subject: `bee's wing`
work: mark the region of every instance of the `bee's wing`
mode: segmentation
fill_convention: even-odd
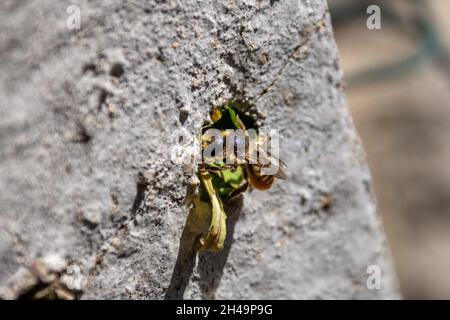
[[[287,180],[288,178],[287,173],[286,175],[287,165],[280,159],[278,159],[279,165],[279,167],[277,173],[275,174],[275,178],[276,177],[283,180]]]
[[[245,160],[246,160],[251,164],[257,164],[259,163],[258,158],[258,157],[257,153],[254,153],[246,152],[245,156]]]
[[[276,166],[277,170],[277,171],[274,175],[275,177],[279,179],[286,180],[288,179],[288,177],[286,173],[287,166],[286,165],[281,159],[276,159],[273,157],[269,156],[270,162],[271,160],[270,164]]]
[[[280,159],[276,159],[273,157],[269,155],[262,149],[258,147],[257,147],[259,158],[253,153],[247,154],[247,160],[252,160],[253,163],[257,164],[262,163],[258,160],[260,159],[264,159],[264,161],[263,162],[277,167],[277,171],[275,175],[274,176],[279,179],[286,180],[287,180],[288,177],[286,173],[287,165]]]

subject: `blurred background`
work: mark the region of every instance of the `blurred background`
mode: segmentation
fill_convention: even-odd
[[[450,18],[450,0],[397,0],[393,1],[329,0],[329,4],[337,43],[340,51],[345,77],[348,101],[354,121],[365,148],[373,179],[378,206],[393,258],[403,298],[450,299],[450,63]],[[378,5],[381,10],[381,30],[369,30],[365,23],[369,16],[366,12],[369,5]]]

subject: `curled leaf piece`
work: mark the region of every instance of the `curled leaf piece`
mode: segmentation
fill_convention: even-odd
[[[226,235],[226,216],[221,199],[220,198],[213,185],[212,179],[212,175],[208,172],[201,172],[199,175],[205,189],[209,197],[211,206],[211,222],[208,231],[204,234],[203,234],[199,240],[199,250],[204,250],[219,251],[223,249],[225,239]]]

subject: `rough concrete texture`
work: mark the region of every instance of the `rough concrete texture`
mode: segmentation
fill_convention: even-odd
[[[175,298],[276,299],[289,298],[392,298],[397,296],[370,188],[370,178],[359,141],[345,105],[339,61],[325,1],[269,0],[225,1],[28,1],[2,0],[0,6],[0,153],[0,294],[10,299],[26,295],[36,282],[55,277],[80,298],[139,298],[152,299]],[[171,132],[182,126],[193,135],[212,107],[232,98],[248,100],[255,105],[266,126],[280,129],[283,136],[281,154],[289,168],[290,180],[279,182],[267,192],[251,191],[229,208],[228,239],[222,253],[201,253],[196,256],[180,241],[188,211],[181,203],[191,175],[170,160]],[[81,31],[66,28],[67,7],[74,3],[81,7]],[[369,290],[366,286],[368,265],[378,265],[381,269],[381,290]]]

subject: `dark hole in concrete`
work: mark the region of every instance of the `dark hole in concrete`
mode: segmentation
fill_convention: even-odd
[[[122,64],[120,63],[115,63],[111,65],[110,71],[110,75],[118,78],[123,75],[124,71],[124,68]]]
[[[188,118],[189,117],[189,113],[185,110],[180,110],[179,113],[179,120],[181,124],[184,124]]]

